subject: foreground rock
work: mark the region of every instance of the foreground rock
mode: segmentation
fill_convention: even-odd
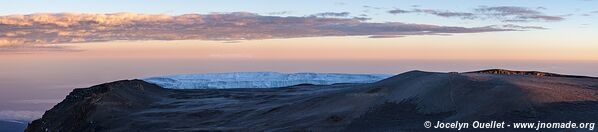
[[[45,113],[43,117],[29,125],[27,131],[200,131],[204,130],[229,131],[427,131],[439,129],[428,129],[423,126],[425,121],[461,122],[494,120],[512,122],[596,122],[598,118],[598,79],[589,77],[541,76],[526,74],[499,74],[499,72],[441,73],[411,71],[375,83],[365,84],[301,85],[284,88],[244,89],[205,89],[185,90],[163,89],[156,85],[139,80],[121,81],[104,84],[84,89],[76,89],[63,101]],[[484,129],[484,131],[506,131],[509,129]],[[558,129],[545,129],[542,131],[561,131]]]

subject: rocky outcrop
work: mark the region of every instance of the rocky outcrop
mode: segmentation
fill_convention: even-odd
[[[82,131],[98,131],[104,128],[103,124],[98,124],[98,122],[105,122],[114,118],[118,118],[134,111],[145,109],[151,103],[159,100],[162,94],[167,93],[167,91],[156,85],[139,80],[125,80],[98,85],[87,88],[75,89],[62,101],[46,112],[41,119],[35,120],[27,127],[26,132],[33,132],[47,131],[58,132],[65,132],[69,131],[73,132]]]
[[[582,78],[595,78],[593,77],[584,76],[566,75],[558,74],[545,72],[535,71],[517,71],[501,69],[491,69],[487,70],[482,70],[480,71],[468,72],[469,73],[491,74],[495,74],[512,75],[522,75],[541,76],[560,77]]]

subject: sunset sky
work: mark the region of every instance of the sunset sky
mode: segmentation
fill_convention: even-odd
[[[73,89],[118,80],[177,74],[258,71],[295,72],[378,73],[396,74],[412,70],[420,70],[446,72],[452,71],[463,72],[494,68],[518,70],[534,70],[567,74],[598,76],[598,0],[385,0],[250,0],[214,0],[182,1],[134,0],[130,1],[112,0],[93,1],[89,0],[58,0],[48,1],[26,0],[10,1],[0,0],[0,84],[0,120],[31,120],[39,117],[41,113],[61,99]]]
[[[322,31],[322,34],[290,30],[256,35],[245,30],[235,31],[226,31],[227,36],[220,36],[204,32],[197,39],[212,39],[230,38],[233,43],[227,42],[223,44],[209,45],[223,41],[211,42],[207,41],[197,42],[182,41],[181,43],[207,43],[192,52],[202,51],[214,53],[193,54],[185,53],[189,47],[165,47],[171,51],[153,50],[157,52],[171,52],[175,56],[190,57],[211,54],[234,54],[225,56],[233,57],[245,54],[260,59],[469,59],[562,60],[598,60],[598,50],[597,41],[598,27],[598,1],[586,0],[562,1],[557,0],[543,1],[478,1],[472,0],[450,1],[404,1],[386,0],[373,2],[369,1],[238,1],[231,0],[215,1],[177,1],[173,2],[159,1],[41,1],[6,1],[1,6],[0,14],[6,17],[3,23],[8,24],[14,19],[9,16],[45,13],[50,16],[59,13],[83,14],[129,13],[127,17],[117,20],[123,20],[145,17],[136,15],[154,15],[177,16],[187,14],[224,14],[232,12],[255,13],[257,22],[252,24],[257,26],[244,28],[258,32],[262,30],[270,32],[267,28],[285,28],[280,26],[274,27],[262,26],[261,21],[267,21],[265,16],[274,16],[283,21],[291,21],[287,16],[317,20],[328,18],[346,20],[360,19],[360,23],[376,25],[399,29],[395,30],[377,29],[371,32],[369,27],[337,27],[330,37],[321,28],[312,30]],[[70,38],[66,40],[58,40],[61,36],[39,41],[47,36],[40,35],[18,36],[18,32],[4,29],[6,36],[0,37],[0,41],[6,40],[31,39],[31,42],[10,42],[2,44],[0,52],[31,50],[55,50],[64,45],[52,46],[42,45],[46,43],[60,43],[113,40],[182,39],[186,38],[159,38],[148,36],[140,38],[101,38],[93,41],[87,36]],[[119,50],[152,50],[150,45],[132,45],[119,47],[115,52]],[[160,32],[182,36],[189,34],[173,29],[160,29]],[[32,20],[15,21],[20,24],[34,21],[53,21],[46,18],[32,18]],[[64,29],[51,27],[44,31],[53,30],[67,34],[73,27]],[[384,23],[401,23],[400,27]],[[290,40],[267,40],[270,38],[281,38]],[[87,51],[97,51],[91,47],[83,48]],[[209,32],[225,32],[220,29],[214,29]],[[113,30],[98,34],[114,34]],[[294,37],[307,36],[311,38],[294,39]],[[108,42],[112,45],[125,42]],[[93,29],[79,29],[79,31],[89,31]],[[355,22],[334,23],[338,25]],[[309,23],[318,26],[325,24]],[[146,43],[140,40],[133,43]],[[219,17],[237,17],[220,15]],[[298,24],[295,28],[304,28]],[[465,29],[447,29],[451,27]],[[194,39],[193,35],[185,39]],[[194,30],[188,32],[203,32]],[[97,46],[99,51],[103,46]],[[150,24],[162,23],[158,21]],[[220,27],[229,28],[225,25]]]
[[[596,25],[582,25],[596,23],[596,8],[598,1],[592,0],[533,0],[529,1],[507,0],[489,0],[485,1],[469,0],[441,1],[429,0],[408,1],[386,0],[373,1],[357,0],[351,0],[335,1],[331,0],[279,1],[257,0],[250,1],[236,0],[230,0],[208,1],[201,0],[195,1],[159,1],[155,0],[145,1],[136,0],[128,1],[109,0],[99,1],[92,1],[86,0],[73,2],[68,0],[46,1],[23,0],[21,1],[4,1],[1,6],[0,15],[26,14],[41,13],[60,13],[64,12],[81,13],[105,13],[128,12],[151,14],[159,14],[178,15],[194,13],[198,13],[203,14],[217,12],[249,12],[264,15],[291,16],[306,16],[319,13],[328,12],[348,12],[350,16],[359,16],[363,14],[370,18],[372,22],[400,22],[426,24],[434,24],[459,26],[463,25],[470,26],[484,26],[498,24],[496,20],[462,20],[455,18],[448,19],[432,15],[416,14],[407,14],[395,15],[387,12],[396,9],[408,10],[415,9],[424,9],[453,12],[471,12],[475,9],[484,6],[490,7],[507,6],[523,7],[538,11],[546,15],[563,17],[565,20],[554,23],[521,23],[522,25],[545,26],[549,28],[568,29],[573,31],[577,31],[579,27],[596,27]]]

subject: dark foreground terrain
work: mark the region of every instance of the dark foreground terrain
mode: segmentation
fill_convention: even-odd
[[[372,84],[339,84],[326,86],[302,85],[284,88],[252,89],[216,89],[180,90],[164,89],[156,85],[139,80],[129,80],[113,82],[73,91],[61,102],[45,113],[42,118],[34,121],[29,125],[26,131],[36,132],[41,131],[79,132],[84,131],[210,131],[437,131],[450,129],[433,129],[424,127],[424,121],[460,122],[479,121],[534,122],[598,122],[598,78],[571,76],[538,72],[519,72],[503,70],[488,70],[479,72],[459,73],[440,73],[417,71],[407,72]],[[465,129],[480,131],[511,131],[515,130],[536,131],[532,129]],[[562,131],[562,129],[544,129],[541,131]],[[568,129],[572,131],[586,131],[589,129]]]

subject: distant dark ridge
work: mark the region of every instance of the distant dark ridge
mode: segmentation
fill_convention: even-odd
[[[489,74],[494,74],[513,75],[523,75],[538,76],[557,77],[561,77],[580,78],[591,78],[598,79],[598,78],[594,77],[585,76],[569,75],[558,74],[545,72],[535,71],[517,71],[502,69],[490,69],[488,70],[483,70],[479,71],[467,72],[465,73],[470,73]]]

